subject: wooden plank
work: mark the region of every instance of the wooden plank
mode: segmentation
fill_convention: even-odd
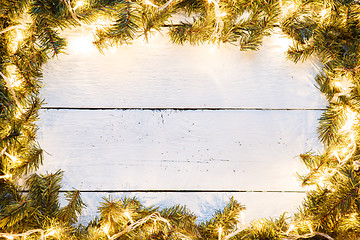
[[[246,225],[255,219],[272,217],[273,218],[279,217],[282,213],[287,212],[289,217],[294,212],[295,212],[300,205],[305,195],[304,193],[280,193],[258,192],[246,192],[244,193],[82,193],[83,200],[87,205],[87,207],[80,218],[80,223],[85,224],[92,220],[96,215],[98,216],[97,208],[99,207],[103,197],[107,197],[111,196],[114,199],[119,199],[126,196],[131,197],[136,197],[146,206],[156,205],[162,208],[169,207],[178,204],[185,205],[194,213],[198,216],[198,222],[208,220],[214,215],[215,211],[223,208],[232,196],[238,201],[246,207],[244,218]]]
[[[285,60],[284,52],[288,41],[277,34],[264,40],[264,45],[259,52],[240,52],[235,46],[227,45],[212,51],[213,46],[208,45],[198,46],[178,46],[170,43],[168,38],[158,34],[147,43],[142,39],[135,41],[133,45],[125,45],[111,51],[107,51],[105,55],[100,54],[91,44],[91,33],[76,29],[65,34],[69,39],[69,50],[68,55],[60,55],[57,60],[50,61],[44,68],[44,87],[41,92],[49,107],[86,107],[147,108],[210,108],[233,107],[260,108],[324,108],[326,104],[325,99],[314,86],[314,77],[318,71],[312,67],[311,61],[304,63],[295,64]]]
[[[38,139],[42,147],[52,155],[45,155],[45,163],[40,172],[54,171],[60,168],[65,171],[63,189],[104,190],[112,189],[119,190],[163,189],[181,190],[185,189],[265,191],[272,190],[301,190],[294,174],[304,168],[296,156],[315,147],[320,147],[316,134],[317,121],[322,111],[163,111],[109,110],[105,111],[83,110],[41,110]]]

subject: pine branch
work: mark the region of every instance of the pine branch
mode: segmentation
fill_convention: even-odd
[[[37,206],[38,217],[44,221],[48,218],[52,218],[56,216],[60,206],[59,201],[59,191],[61,187],[62,173],[61,171],[58,171],[53,174],[44,175],[32,174],[26,182],[26,186],[29,188],[29,192],[26,198],[30,200]]]
[[[68,202],[67,206],[64,207],[59,210],[58,217],[59,220],[64,223],[67,224],[67,223],[72,224],[76,223],[78,219],[78,217],[81,213],[83,208],[86,207],[86,203],[85,205],[82,200],[80,195],[80,191],[76,190],[75,191],[67,192],[65,194],[65,198]]]
[[[138,33],[141,22],[141,8],[139,4],[128,0],[124,0],[116,5],[116,19],[113,24],[109,27],[102,30],[96,31],[97,38],[94,43],[99,49],[106,48],[107,46],[115,44],[116,45],[127,44],[138,37]]]
[[[328,146],[336,140],[338,136],[338,133],[341,128],[345,123],[346,119],[346,108],[343,106],[336,105],[334,104],[330,104],[330,106],[326,108],[328,109],[321,115],[319,122],[320,126],[318,128],[319,137],[321,141],[322,142],[327,146]]]

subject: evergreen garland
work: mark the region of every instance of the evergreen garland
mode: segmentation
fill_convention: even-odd
[[[360,234],[360,203],[359,192],[360,186],[359,134],[360,90],[360,2],[356,0],[227,0],[153,0],[85,0],[0,0],[0,201],[0,239],[210,239],[356,239]],[[99,19],[107,23],[97,28],[95,44],[99,50],[109,47],[129,43],[140,36],[151,37],[152,33],[167,28],[170,39],[175,44],[191,43],[195,45],[207,42],[215,44],[228,43],[238,46],[240,50],[257,50],[261,46],[263,37],[270,35],[273,29],[278,27],[295,41],[288,51],[288,58],[295,62],[303,61],[314,55],[324,66],[315,79],[321,92],[327,97],[329,104],[319,120],[319,137],[326,149],[320,155],[309,152],[299,155],[310,172],[298,177],[304,185],[314,185],[313,190],[308,192],[305,200],[293,219],[287,219],[284,214],[277,219],[262,219],[253,222],[248,226],[242,226],[240,219],[244,207],[232,198],[224,209],[215,213],[212,219],[201,223],[196,223],[196,216],[183,206],[174,206],[169,208],[145,207],[135,197],[116,200],[106,197],[99,208],[101,215],[86,226],[76,224],[84,206],[78,190],[66,193],[67,206],[60,207],[59,192],[61,185],[62,171],[46,175],[33,174],[43,161],[43,151],[36,141],[36,122],[42,101],[39,97],[43,65],[50,59],[66,50],[66,41],[60,34],[60,30],[78,26],[95,24]],[[178,23],[171,23],[174,15],[188,16]]]

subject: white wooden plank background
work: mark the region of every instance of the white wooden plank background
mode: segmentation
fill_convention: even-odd
[[[100,54],[95,47],[88,46],[91,42],[86,33],[78,31],[67,35],[74,40],[68,44],[72,54],[60,55],[58,59],[47,64],[44,70],[45,87],[43,91],[43,95],[49,107],[56,106],[65,107],[82,107],[171,108],[229,107],[266,108],[322,108],[326,104],[325,100],[313,85],[317,70],[313,68],[310,61],[303,64],[295,64],[286,60],[283,51],[287,48],[280,44],[289,43],[278,35],[267,38],[261,51],[253,52],[241,52],[233,46],[227,45],[215,50],[210,45],[195,46],[176,46],[170,43],[168,38],[160,35],[151,39],[148,44],[140,39],[132,45],[124,46],[113,51],[107,51],[105,55]],[[81,50],[85,45],[87,52]]]
[[[131,111],[55,110],[45,110],[41,115],[39,136],[44,149],[52,154],[44,164],[47,169],[62,169],[66,172],[64,188],[69,189],[73,187],[80,189],[102,190],[113,189],[123,190],[136,189],[195,189],[222,190],[230,189],[252,191],[282,190],[293,191],[301,190],[298,182],[293,176],[302,166],[296,156],[310,149],[316,141],[315,131],[320,111],[141,111],[135,110]],[[74,177],[81,172],[81,178]]]
[[[316,135],[317,120],[322,112],[318,109],[325,107],[326,102],[313,85],[316,71],[310,62],[296,65],[285,60],[282,52],[285,48],[279,44],[287,41],[276,35],[266,39],[261,51],[244,53],[231,46],[224,46],[213,51],[211,46],[176,46],[169,43],[166,37],[158,35],[147,44],[138,39],[132,46],[123,46],[102,56],[93,48],[85,52],[81,48],[89,45],[91,40],[87,32],[75,31],[69,33],[71,54],[61,56],[45,66],[43,96],[48,104],[41,112],[39,124],[39,142],[44,149],[52,155],[45,155],[45,163],[39,172],[54,171],[60,168],[65,171],[63,189],[77,188],[83,191],[84,199],[89,206],[81,220],[88,220],[94,217],[101,196],[112,194],[117,196],[138,195],[145,203],[166,206],[174,204],[185,204],[200,216],[200,220],[208,219],[215,209],[223,207],[231,194],[248,207],[247,220],[262,217],[274,217],[285,211],[294,211],[304,195],[294,174],[305,169],[296,156],[308,150],[321,148]],[[187,109],[182,112],[174,109]],[[268,110],[253,110],[259,108]]]

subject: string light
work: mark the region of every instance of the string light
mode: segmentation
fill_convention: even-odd
[[[103,230],[104,233],[108,236],[109,236],[110,225],[109,224],[105,224],[105,225],[102,230]]]
[[[13,156],[9,154],[6,152],[5,151],[5,155],[10,158],[13,164],[15,164],[18,160],[19,159],[15,156]]]
[[[295,227],[295,225],[293,224],[291,224],[286,232],[286,234],[289,234]]]
[[[81,1],[77,1],[75,7],[74,6],[73,10],[76,11],[76,9],[85,5],[85,2],[80,0]]]
[[[346,118],[346,122],[345,123],[340,130],[340,132],[350,132],[357,121],[358,119],[358,113],[353,111],[350,107],[346,107],[345,114]]]
[[[55,229],[51,229],[53,230],[49,230],[51,231],[49,232],[45,235],[45,237],[49,236],[53,236],[57,234],[58,232],[59,231]]]
[[[309,229],[311,234],[315,233],[314,232],[312,228],[312,226],[311,222],[307,220],[307,221],[304,222],[304,223]]]
[[[11,179],[12,175],[8,173],[2,176],[0,176],[0,179]]]
[[[224,17],[228,14],[225,12],[219,12],[218,15],[220,17]]]
[[[129,212],[127,211],[126,210],[123,214],[128,218],[131,223],[133,223],[134,222]]]
[[[329,11],[327,9],[324,9],[320,12],[321,20],[323,20]]]
[[[242,226],[243,225],[245,225],[245,212],[243,211],[240,212],[240,218]]]
[[[158,8],[158,6],[153,3],[149,0],[145,0],[145,4],[152,6],[156,8]]]
[[[222,238],[222,234],[223,230],[221,226],[218,228],[218,240],[221,240]]]

